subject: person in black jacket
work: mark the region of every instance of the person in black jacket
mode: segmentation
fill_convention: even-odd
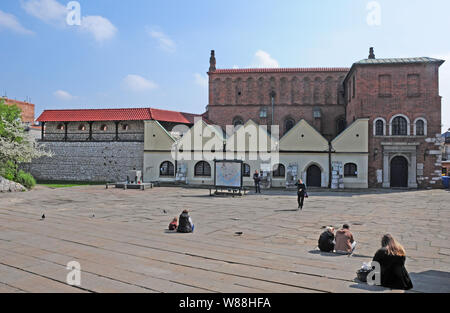
[[[190,216],[188,210],[184,210],[180,216],[179,219],[179,223],[177,228],[177,232],[184,233],[192,233],[194,230],[194,225]]]
[[[260,182],[261,182],[260,173],[259,175],[258,170],[255,170],[255,172],[253,176],[254,181],[255,185],[255,193],[261,193]]]
[[[308,197],[306,189],[306,186],[300,178],[296,184],[297,188],[298,202],[298,207],[301,211],[303,209],[304,199],[306,197]]]
[[[322,233],[319,238],[318,245],[320,251],[325,252],[333,252],[334,250],[335,244],[334,239],[335,241],[334,228],[332,227],[327,227],[325,232]]]
[[[406,255],[404,248],[389,234],[383,236],[382,241],[382,248],[378,250],[373,259],[373,261],[379,262],[381,269],[381,285],[388,288],[395,289],[408,290],[413,288],[413,284],[405,267]]]

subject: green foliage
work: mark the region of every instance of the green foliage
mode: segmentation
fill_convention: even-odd
[[[5,130],[5,126],[3,121],[6,121],[10,123],[13,123],[18,121],[21,120],[21,109],[15,105],[6,105],[4,101],[5,100],[0,100],[0,136],[8,136],[8,134]]]
[[[36,181],[32,175],[21,170],[20,170],[17,175],[15,180],[16,182],[21,184],[27,188],[27,189],[31,189],[36,185]]]
[[[13,181],[15,178],[17,171],[15,164],[11,161],[8,161],[3,164],[1,164],[0,169],[0,176],[4,177],[5,179]]]

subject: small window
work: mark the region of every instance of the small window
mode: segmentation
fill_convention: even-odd
[[[280,164],[278,164],[274,166],[273,174],[272,172],[274,178],[284,178],[285,176],[285,169],[284,165]]]
[[[416,123],[416,136],[425,136],[425,124],[423,120],[418,120]]]
[[[261,108],[260,113],[260,118],[267,118],[267,108]]]
[[[102,125],[100,128],[101,131],[106,132],[108,128],[107,129],[107,125]]]
[[[124,131],[128,131],[129,129],[129,125],[127,124],[123,124],[122,127],[123,132]]]
[[[291,130],[295,125],[295,121],[291,119],[287,119],[285,122],[285,134]]]
[[[243,176],[246,177],[250,177],[251,171],[250,165],[246,164],[247,163],[244,163],[243,168]]]
[[[357,177],[357,165],[353,163],[346,163],[344,167],[344,177]]]
[[[81,124],[78,128],[79,131],[86,131],[86,126],[83,124]]]
[[[237,117],[236,116],[233,120],[233,126],[236,127],[244,125],[244,123],[242,119],[243,118]]]
[[[64,124],[58,124],[57,126],[57,130],[63,131],[65,128]]]
[[[211,167],[208,163],[204,161],[200,161],[195,165],[194,174],[195,176],[206,177],[211,177]]]
[[[337,133],[338,135],[342,133],[346,128],[346,120],[344,118],[340,118],[336,121]]]
[[[172,177],[175,175],[174,166],[172,162],[168,161],[164,162],[163,162],[160,167],[160,176],[171,177]]]
[[[378,120],[375,125],[376,130],[375,135],[378,136],[384,136],[384,122],[382,120]]]
[[[392,123],[392,135],[397,136],[405,136],[408,134],[407,129],[408,124],[406,119],[403,117],[399,116],[394,119]]]

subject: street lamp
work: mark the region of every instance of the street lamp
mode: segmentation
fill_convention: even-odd
[[[273,89],[270,94],[272,107],[272,127],[274,124],[274,104],[276,93]]]

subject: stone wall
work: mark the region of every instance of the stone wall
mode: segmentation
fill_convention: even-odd
[[[143,158],[144,142],[46,142],[41,144],[53,152],[54,156],[51,158],[43,158],[36,160],[26,166],[26,170],[30,172],[37,180],[44,181],[78,181],[101,182],[113,182],[126,180],[127,172],[134,169],[142,170],[143,166]]]

